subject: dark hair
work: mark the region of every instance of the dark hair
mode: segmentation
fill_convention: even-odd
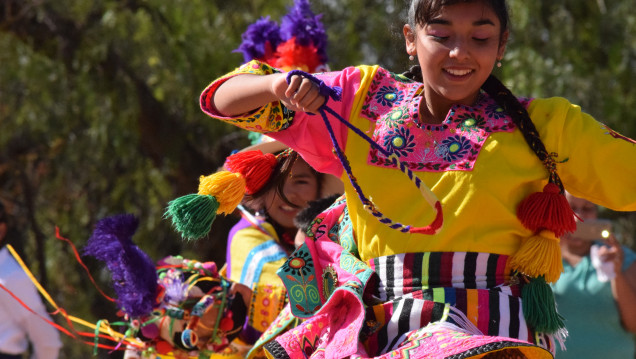
[[[284,193],[283,188],[295,163],[299,158],[298,152],[292,151],[286,156],[281,156],[270,180],[257,192],[251,195],[246,195],[244,202],[248,207],[252,208],[257,201],[272,190],[275,190],[278,195],[289,205],[296,207],[297,205],[288,200]],[[323,174],[316,171],[309,165],[312,173],[316,177],[318,185],[316,194],[318,195],[323,184]],[[300,160],[304,160],[301,157]]]
[[[507,4],[505,0],[411,0],[408,15],[407,22],[415,31],[416,25],[423,25],[429,22],[442,11],[443,7],[461,3],[467,3],[481,1],[490,6],[497,16],[500,22],[500,42],[503,38],[503,34],[508,30],[510,20]],[[422,82],[421,69],[420,65],[414,65],[402,75],[417,81]]]
[[[563,193],[564,189],[556,170],[554,160],[547,151],[539,136],[538,132],[525,108],[504,84],[491,74],[482,86],[483,90],[497,102],[510,116],[523,135],[525,140],[549,172],[550,176],[550,182],[557,184]],[[509,27],[509,11],[505,0],[412,0],[408,15],[408,21],[411,26],[426,24],[435,16],[440,13],[443,7],[459,3],[482,1],[491,6],[500,21],[501,27],[500,32],[501,36]],[[402,75],[416,81],[423,82],[420,65],[415,65]]]
[[[479,1],[482,1],[490,6],[496,14],[500,22],[501,26],[500,34],[502,34],[508,29],[509,19],[509,11],[505,0],[412,0],[408,13],[408,22],[413,28],[417,25],[423,25],[428,23],[432,18],[436,16],[442,11],[443,7],[460,3],[467,3]]]
[[[327,197],[320,198],[316,200],[309,202],[308,206],[299,212],[294,219],[294,223],[299,230],[306,232],[309,228],[312,222],[315,218],[317,216],[325,210],[337,200],[341,195],[339,194],[334,194]]]

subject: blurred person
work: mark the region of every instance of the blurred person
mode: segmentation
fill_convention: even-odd
[[[569,333],[567,350],[559,353],[558,358],[634,358],[636,354],[633,334],[636,333],[636,253],[619,243],[612,233],[606,238],[589,239],[576,232],[561,238],[561,245],[564,271],[559,280],[552,286],[560,313],[564,316]],[[566,193],[566,197],[575,213],[584,223],[596,220],[598,215],[598,206],[593,203]],[[581,226],[580,220],[576,225]]]
[[[6,244],[12,244],[17,239],[4,206],[0,202],[0,284],[16,296],[29,308],[39,315],[33,314],[18,301],[9,294],[7,290],[0,290],[0,359],[16,359],[23,358],[23,354],[27,353],[31,345],[31,359],[53,359],[58,358],[58,354],[62,345],[58,331],[38,316],[51,320],[39,295],[36,288],[6,247]]]

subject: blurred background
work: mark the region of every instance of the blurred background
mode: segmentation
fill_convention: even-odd
[[[246,133],[206,117],[198,106],[198,95],[210,81],[242,64],[242,55],[233,51],[240,45],[242,32],[262,15],[278,21],[293,1],[287,0],[1,0],[0,11],[0,201],[5,204],[22,238],[22,254],[32,271],[56,302],[69,313],[93,323],[100,319],[117,320],[114,305],[97,294],[68,244],[55,238],[56,227],[81,250],[98,219],[123,212],[138,215],[141,224],[134,241],[155,260],[174,253],[201,260],[224,262],[226,234],[236,218],[218,217],[208,238],[195,242],[182,241],[162,217],[168,200],[196,191],[199,176],[214,172],[232,150],[248,145]],[[564,96],[620,133],[636,139],[636,19],[632,0],[511,0],[512,32],[503,66],[495,72],[518,95],[533,97]],[[320,15],[328,33],[329,68],[336,70],[349,65],[377,63],[395,72],[404,72],[409,64],[401,33],[406,5],[404,0],[313,0],[311,10]],[[620,240],[634,248],[636,214],[605,211],[600,215],[616,220]],[[91,357],[93,346],[65,337],[61,358]],[[111,293],[106,272],[88,258],[86,264],[102,288]],[[98,357],[118,357],[102,349]]]

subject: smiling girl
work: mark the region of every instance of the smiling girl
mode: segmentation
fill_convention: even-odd
[[[378,66],[357,66],[320,74],[285,73],[255,60],[212,82],[201,94],[201,107],[209,116],[247,129],[265,132],[299,152],[314,169],[345,178],[346,205],[341,202],[318,218],[307,240],[278,272],[288,288],[294,315],[308,319],[300,326],[265,346],[272,358],[328,357],[495,358],[551,358],[556,346],[566,338],[563,318],[558,315],[548,283],[556,281],[562,270],[558,237],[575,229],[574,215],[563,194],[564,189],[614,210],[635,211],[636,142],[617,134],[563,98],[538,99],[515,96],[491,74],[493,67],[502,60],[509,34],[507,5],[504,0],[412,0],[404,30],[406,53],[419,64],[400,75]],[[347,218],[354,237],[333,237]]]

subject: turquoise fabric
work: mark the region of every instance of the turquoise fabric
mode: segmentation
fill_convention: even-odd
[[[563,261],[564,271],[559,280],[553,287],[559,311],[565,318],[569,336],[566,341],[567,351],[557,351],[556,359],[602,358],[631,359],[635,358],[636,348],[633,336],[621,328],[619,313],[611,292],[611,286],[610,282],[603,283],[598,280],[595,269],[592,265],[589,254],[580,261],[575,267],[570,266],[567,262]],[[624,246],[625,255],[623,271],[636,261],[636,253]]]

